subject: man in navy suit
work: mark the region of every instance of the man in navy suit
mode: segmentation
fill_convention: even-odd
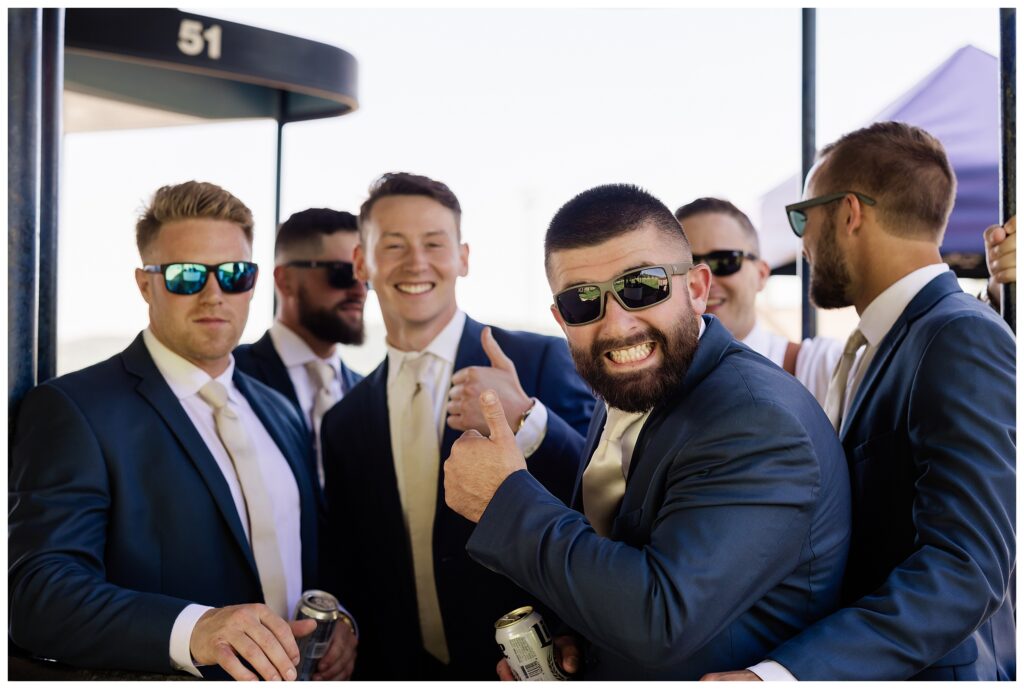
[[[9,631],[12,641],[34,654],[78,666],[216,676],[217,665],[236,679],[294,679],[298,653],[295,638],[310,633],[312,622],[288,622],[303,589],[317,584],[317,510],[313,477],[308,471],[309,437],[295,411],[281,395],[236,370],[231,355],[246,322],[257,267],[250,262],[253,220],[249,209],[230,193],[210,183],[189,182],[159,189],[137,224],[137,242],[144,265],[134,275],[149,308],[149,325],[126,350],[104,362],[41,384],[24,398],[14,434],[9,493]],[[322,678],[344,678],[351,671],[356,640],[347,626],[342,624],[317,672]]]
[[[819,404],[795,378],[736,341],[714,316],[702,316],[712,277],[706,264],[694,264],[686,235],[667,207],[639,187],[612,184],[585,191],[563,206],[549,225],[545,250],[547,274],[554,296],[553,314],[566,333],[577,368],[605,402],[593,423],[572,510],[528,474],[495,395],[484,392],[490,438],[471,431],[456,442],[444,467],[447,504],[477,525],[466,547],[474,559],[533,593],[584,640],[583,679],[695,679],[724,662],[754,662],[774,646],[833,610],[837,605],[849,534],[849,487],[842,450]],[[566,671],[579,664],[580,642],[556,641]],[[509,676],[503,660],[498,673]]]
[[[324,413],[363,378],[345,365],[337,350],[337,344],[362,344],[364,338],[363,311],[367,286],[354,276],[352,258],[358,239],[357,218],[350,213],[324,208],[312,208],[291,215],[279,228],[275,241],[275,261],[274,278],[277,309],[274,323],[263,336],[253,344],[240,345],[234,352],[236,367],[281,393],[294,404],[314,439],[316,464],[310,468],[322,487],[323,473],[318,444],[319,429]]]
[[[476,398],[484,387],[497,390],[509,412],[509,422],[535,476],[564,500],[569,498],[594,400],[573,369],[565,342],[556,338],[486,327],[465,315],[456,305],[455,283],[468,272],[468,246],[461,241],[459,201],[443,183],[409,173],[390,173],[377,180],[360,212],[361,245],[354,251],[357,276],[370,281],[380,304],[387,332],[387,359],[327,414],[322,431],[329,517],[329,546],[342,560],[332,569],[340,596],[360,619],[360,660],[355,677],[370,679],[485,679],[492,676],[498,654],[493,624],[501,615],[534,600],[503,578],[468,560],[464,547],[472,526],[445,506],[439,465],[461,430],[487,428]]]
[[[768,660],[747,671],[724,673],[711,679],[890,680],[1011,680],[1015,678],[1015,341],[1010,330],[989,307],[964,293],[938,252],[955,196],[956,180],[941,143],[925,131],[902,123],[884,122],[850,133],[823,149],[808,176],[803,201],[786,207],[812,267],[810,296],[819,307],[832,308],[854,305],[861,318],[834,376],[826,408],[839,431],[849,464],[853,501],[853,534],[841,609],[766,655]]]

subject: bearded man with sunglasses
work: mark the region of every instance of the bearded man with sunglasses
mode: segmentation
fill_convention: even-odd
[[[694,262],[708,265],[713,276],[708,301],[707,312],[716,316],[735,338],[795,376],[824,405],[831,375],[842,353],[842,343],[826,337],[808,338],[801,342],[792,342],[783,336],[772,333],[759,323],[755,305],[756,296],[766,285],[771,269],[761,257],[757,233],[747,215],[729,201],[703,196],[675,210],[675,217],[683,226],[694,253]]]
[[[497,399],[487,390],[480,399],[489,425],[489,438],[469,431],[455,444],[445,466],[445,493],[450,507],[477,525],[466,547],[472,557],[487,568],[502,573],[549,605],[582,640],[560,639],[563,660],[584,642],[583,679],[695,680],[725,658],[755,662],[767,650],[836,608],[847,549],[850,505],[847,471],[841,448],[821,407],[795,379],[737,342],[715,317],[703,315],[712,277],[706,264],[694,264],[686,234],[665,205],[636,186],[610,185],[583,192],[560,209],[548,228],[545,249],[547,274],[554,297],[552,313],[565,332],[577,369],[603,400],[591,426],[584,457],[589,460],[568,508],[528,474]]]
[[[312,472],[323,486],[323,471],[319,440],[319,430],[324,414],[361,380],[362,376],[347,367],[338,353],[337,344],[360,345],[364,338],[363,309],[367,292],[365,282],[355,279],[352,261],[353,251],[359,240],[356,216],[326,208],[311,208],[291,215],[279,228],[275,242],[275,261],[274,278],[277,309],[274,323],[264,336],[251,345],[241,345],[233,352],[238,368],[286,396],[296,407],[312,435],[316,452]]]
[[[136,225],[136,239],[144,265],[134,276],[149,309],[149,325],[126,350],[104,362],[43,383],[28,394],[19,409],[11,456],[9,530],[10,638],[35,655],[82,667],[165,673],[181,670],[203,677],[294,679],[299,656],[296,639],[313,631],[313,621],[289,622],[302,590],[318,585],[318,509],[314,477],[308,470],[309,437],[295,409],[281,395],[235,369],[231,353],[245,325],[258,267],[250,261],[253,221],[249,209],[230,193],[210,183],[189,182],[159,189]],[[342,679],[351,671],[356,640],[347,625],[341,623],[317,672],[321,678]]]

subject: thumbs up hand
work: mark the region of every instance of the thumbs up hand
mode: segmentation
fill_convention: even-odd
[[[480,394],[487,389],[495,391],[506,411],[507,426],[517,428],[526,411],[531,408],[532,402],[520,385],[515,366],[495,341],[490,327],[485,327],[481,335],[481,343],[491,365],[466,367],[456,372],[452,378],[452,386],[449,391],[447,409],[447,424],[454,429],[462,431],[473,429],[482,434],[487,434],[489,430],[479,403]]]
[[[506,419],[506,414],[495,391],[488,389],[480,396],[479,403],[489,437],[485,437],[474,429],[468,430],[453,444],[451,454],[444,464],[444,478],[445,500],[448,506],[457,513],[475,523],[479,520],[497,490],[507,477],[518,470],[527,468],[525,460],[515,441],[515,437]]]

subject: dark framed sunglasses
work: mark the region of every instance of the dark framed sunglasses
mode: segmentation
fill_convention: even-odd
[[[292,261],[285,264],[287,266],[301,268],[325,268],[327,271],[326,276],[329,285],[336,289],[348,289],[355,285],[357,281],[354,275],[354,266],[352,263],[340,261]]]
[[[787,205],[785,208],[791,228],[798,238],[802,238],[805,231],[807,220],[806,210],[812,207],[827,204],[843,198],[849,194],[853,194],[863,203],[870,206],[877,205],[875,200],[859,192],[843,191],[816,197],[796,203]]]
[[[235,261],[214,265],[191,263],[172,263],[157,265],[144,265],[142,270],[149,273],[163,274],[165,287],[171,293],[181,295],[190,295],[198,293],[205,287],[210,273],[214,273],[221,290],[227,293],[235,294],[247,292],[254,287],[258,271],[257,264],[245,261]]]
[[[740,250],[717,250],[702,255],[694,254],[693,259],[694,264],[703,263],[708,266],[714,276],[722,277],[734,274],[739,271],[745,259],[758,260],[758,255]]]
[[[604,318],[606,294],[610,293],[626,311],[637,311],[657,305],[671,296],[671,276],[688,274],[692,266],[692,261],[676,264],[655,265],[632,270],[607,281],[573,286],[554,295],[554,303],[567,326],[578,326],[588,324]]]

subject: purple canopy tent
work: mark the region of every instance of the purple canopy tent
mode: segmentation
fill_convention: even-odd
[[[871,121],[897,120],[920,126],[941,140],[953,165],[958,182],[956,199],[942,247],[942,254],[962,276],[985,276],[983,231],[989,225],[998,223],[999,168],[999,64],[997,58],[973,46],[965,46],[957,51],[941,65]],[[799,243],[790,230],[783,207],[799,199],[802,183],[798,176],[793,176],[762,196],[759,225],[764,257],[774,269],[792,263],[798,255]]]

